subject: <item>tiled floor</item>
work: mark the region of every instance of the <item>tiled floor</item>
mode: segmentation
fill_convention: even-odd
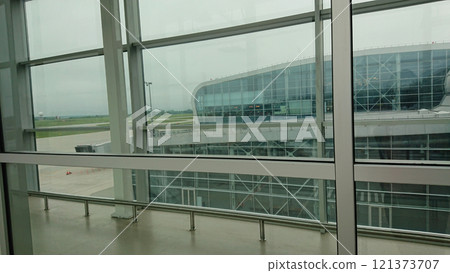
[[[131,224],[127,230],[114,240],[130,222],[129,220],[110,218],[114,207],[90,205],[91,216],[85,218],[83,204],[61,201],[49,200],[50,211],[43,211],[43,200],[39,198],[30,198],[30,207],[32,224],[33,246],[35,254],[98,254],[106,248],[103,254],[272,254],[276,255],[287,254],[336,254],[336,242],[330,234],[322,234],[316,231],[266,224],[266,242],[259,241],[259,223],[201,216],[196,216],[196,224],[197,230],[193,232],[189,231],[189,216],[185,214],[156,211],[146,211],[141,215],[137,224]],[[380,239],[359,237],[359,254],[450,254],[450,247],[446,247]]]
[[[270,225],[266,225],[266,242],[259,241],[259,227],[258,223],[200,216],[196,216],[196,232],[189,231],[189,215],[156,211],[146,211],[141,215],[137,224],[133,224],[115,241],[108,247],[104,254],[336,254],[336,244],[332,236],[315,231]],[[83,204],[61,201],[49,200],[50,211],[44,211],[42,198],[30,198],[30,205],[32,224],[33,246],[35,254],[98,254],[127,226],[130,220],[115,219],[110,217],[114,207],[90,205],[91,216],[85,218]]]

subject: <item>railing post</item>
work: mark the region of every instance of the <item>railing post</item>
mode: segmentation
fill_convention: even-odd
[[[87,200],[84,201],[85,215],[86,217],[89,216],[89,204]]]
[[[265,229],[264,220],[259,220],[260,236],[260,241],[265,241]]]
[[[190,231],[195,231],[195,216],[193,211],[191,211],[190,214]]]
[[[49,210],[48,198],[46,195],[44,198],[44,209],[45,211]]]
[[[137,206],[133,206],[133,221],[135,224],[138,220],[137,219]]]

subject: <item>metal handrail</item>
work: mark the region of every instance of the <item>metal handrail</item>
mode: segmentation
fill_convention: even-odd
[[[263,220],[267,222],[286,225],[303,226],[301,227],[319,230],[324,229],[323,226],[331,231],[336,231],[335,225],[324,223],[321,224],[314,220],[302,219],[298,219],[290,217],[277,216],[273,215],[262,215],[257,213],[234,211],[223,209],[199,207],[164,203],[154,202],[151,204],[145,202],[121,200],[111,198],[99,197],[65,194],[49,192],[28,191],[28,195],[34,197],[38,197],[50,199],[78,202],[86,202],[94,204],[107,205],[123,205],[144,208],[151,210],[157,210],[164,211],[189,213],[193,212],[198,215],[211,216],[215,216],[225,218],[232,218],[250,221],[256,221]]]
[[[186,213],[190,215],[190,226],[189,230],[195,231],[195,214],[205,216],[215,217],[245,221],[259,222],[260,240],[265,242],[265,223],[269,223],[277,225],[317,230],[325,234],[325,228],[330,232],[336,233],[336,225],[333,223],[321,223],[318,221],[273,215],[264,215],[256,213],[222,209],[190,206],[155,202],[150,204],[145,202],[121,200],[111,198],[87,196],[35,191],[28,191],[29,197],[37,197],[44,198],[45,210],[49,210],[48,199],[68,201],[84,203],[85,209],[85,216],[89,216],[89,203],[101,205],[124,205],[133,207],[134,214],[133,221],[137,223],[137,208],[169,212]],[[450,235],[426,232],[374,227],[358,226],[358,235],[360,236],[400,240],[412,242],[449,246],[450,242]]]

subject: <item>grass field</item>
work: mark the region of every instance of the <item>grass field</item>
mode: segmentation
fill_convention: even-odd
[[[98,132],[100,131],[84,130],[78,130],[76,131],[56,131],[40,132],[36,132],[36,138],[44,138],[62,136],[73,135],[84,134],[89,133]]]
[[[105,116],[101,117],[80,117],[76,118],[56,119],[47,120],[45,119],[35,119],[35,128],[52,127],[72,125],[83,125],[96,123],[100,123],[99,126],[105,125],[109,125],[109,116]],[[90,133],[99,131],[85,130],[69,130],[71,131],[61,129],[61,131],[46,131],[36,132],[36,138],[44,138],[60,136],[73,135]]]
[[[85,125],[97,123],[99,124],[96,126],[105,126],[109,125],[109,116],[97,116],[95,117],[79,117],[75,118],[55,119],[35,119],[35,128],[53,127],[73,125]],[[62,129],[58,131],[46,131],[36,132],[36,138],[46,138],[51,137],[73,135],[90,133],[99,131],[85,130],[66,130]],[[163,122],[163,124],[171,123],[175,123],[186,124],[192,123],[193,114],[172,114],[168,119]]]
[[[36,128],[49,127],[57,126],[76,125],[88,124],[97,123],[109,123],[109,118],[108,116],[105,116],[101,117],[85,117],[75,118],[57,119],[53,119],[49,120],[43,119],[44,120],[36,119],[35,122],[35,126]]]

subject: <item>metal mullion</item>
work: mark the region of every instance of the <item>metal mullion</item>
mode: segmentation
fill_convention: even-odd
[[[315,0],[315,40],[315,73],[316,109],[316,121],[322,134],[325,135],[325,130],[324,121],[325,117],[324,112],[324,37],[323,20],[321,17],[321,11],[323,8],[323,0]],[[319,196],[319,218],[321,222],[327,222],[327,211],[326,188],[326,182],[323,180],[317,180]],[[325,143],[316,141],[317,147],[317,157],[325,157]]]
[[[450,168],[442,166],[427,166],[405,165],[394,165],[372,164],[354,164],[355,181],[373,182],[397,184],[406,184],[431,185],[450,186],[450,182],[448,178],[450,177]]]
[[[257,32],[292,26],[301,24],[314,22],[315,12],[315,11],[289,16],[257,22],[235,26],[187,34],[145,41],[141,44],[135,42],[133,45],[142,45],[146,48],[154,48],[189,43],[202,41],[221,38]]]
[[[12,236],[11,232],[12,230],[11,225],[11,221],[8,191],[7,178],[5,174],[6,168],[5,164],[1,164],[0,169],[0,255],[13,254],[14,252],[12,241]]]
[[[357,15],[362,14],[386,10],[398,8],[403,8],[422,4],[426,4],[445,0],[378,0],[376,1],[371,1],[362,3],[354,4],[352,6],[352,11],[353,15]],[[331,9],[328,8],[321,11],[322,20],[331,19]]]
[[[320,15],[322,19],[323,20],[327,20],[331,19],[331,8],[326,8],[328,9],[324,9],[320,11]]]
[[[375,165],[382,167],[380,166],[390,166],[401,165],[413,167],[414,166],[433,167],[437,166],[444,167],[450,167],[450,161],[436,161],[414,160],[402,160],[380,159],[358,159],[355,163],[362,166]],[[432,150],[445,150],[449,148],[444,148],[440,149],[436,148]],[[410,148],[405,148],[408,149]]]
[[[24,2],[17,0],[9,0],[4,2],[5,5],[9,55],[11,90],[2,90],[2,92],[11,93],[11,97],[1,96],[4,100],[2,104],[10,113],[10,118],[2,120],[1,125],[2,135],[8,132],[8,141],[1,139],[3,143],[2,151],[19,149],[30,150],[35,150],[35,144],[33,136],[22,134],[23,128],[33,127],[31,94],[29,69],[17,64],[22,60],[28,60],[28,51]],[[3,183],[5,183],[7,178],[9,183],[4,185],[5,197],[9,199],[7,207],[10,220],[8,224],[11,225],[9,237],[10,241],[9,252],[16,254],[32,254],[33,252],[30,217],[28,205],[28,199],[23,194],[25,188],[39,190],[36,167],[24,166],[19,166],[16,168],[2,164],[2,172],[5,177]],[[16,204],[20,203],[22,206],[11,206],[12,203]]]
[[[96,49],[88,50],[60,55],[42,58],[20,62],[19,65],[26,65],[30,67],[55,63],[68,61],[81,59],[86,58],[101,56],[104,54],[103,48],[98,48]]]
[[[338,254],[357,254],[356,217],[355,186],[353,174],[354,154],[354,147],[353,138],[354,134],[353,117],[352,70],[352,25],[351,0],[335,0],[332,4],[332,30],[333,82],[333,109],[335,160],[336,194],[336,206],[338,249]]]
[[[142,52],[141,48],[133,46],[133,42],[141,43],[141,33],[139,11],[139,0],[128,0],[124,2],[125,18],[127,33],[128,62],[130,87],[131,109],[132,113],[135,113],[144,107],[146,99],[145,97],[144,76]],[[151,187],[149,184],[148,171],[143,170],[135,172],[136,190],[136,197],[138,201],[149,201],[149,194]],[[136,120],[133,120],[133,143],[137,143],[137,131]],[[142,149],[135,147],[134,153],[142,154],[146,154],[146,149]],[[145,130],[142,138],[147,139],[147,133]],[[152,105],[151,98],[151,92],[150,95],[150,105]]]
[[[6,164],[0,164],[0,255],[14,254],[14,251],[12,241],[12,230],[11,223],[10,206],[7,176],[6,175]],[[1,153],[5,152],[3,140],[4,140],[3,129],[3,119],[0,111],[0,151]]]
[[[18,158],[23,159],[22,155],[54,156],[64,156],[68,157],[73,156],[81,156],[79,155],[98,157],[114,157],[137,158],[154,158],[152,157],[161,158],[188,158],[192,159],[197,156],[193,154],[173,154],[165,152],[141,155],[137,155],[125,153],[117,154],[119,153],[98,153],[94,155],[90,154],[85,154],[65,152],[47,152],[22,150],[20,151],[16,151],[0,153],[0,163],[16,163],[20,164],[25,162],[14,162],[14,160],[8,160],[9,157],[14,156],[19,156]],[[292,157],[263,156],[265,157],[256,157],[261,161],[285,162],[288,164],[295,163],[303,164],[305,163],[318,164],[322,163],[327,164],[333,164],[333,160],[329,158]],[[250,157],[242,155],[226,156],[228,155],[218,155],[198,154],[202,158],[215,160],[220,159],[227,159],[231,158],[239,160],[246,160],[253,161]],[[39,161],[35,164],[41,164]],[[160,146],[163,148],[168,146]],[[449,166],[450,162],[448,162]]]
[[[445,0],[378,0],[376,1],[371,1],[362,3],[354,4],[352,6],[352,11],[353,15],[357,15],[362,14],[374,12],[398,8],[403,8],[422,4],[426,4]],[[322,20],[331,19],[331,9],[325,9],[321,11]]]
[[[181,171],[191,162],[194,156],[168,156],[156,155],[136,156],[132,155],[126,156],[117,155],[67,154],[20,153],[5,153],[0,155],[0,162],[5,163],[30,164],[60,166],[124,169],[145,170],[160,170]],[[326,162],[305,162],[281,160],[266,160],[261,158],[259,161],[264,163],[267,168],[272,171],[275,176],[335,180],[334,164]],[[230,169],[236,174],[246,174],[261,175],[261,165],[256,161],[250,158],[242,158],[238,159],[234,157],[224,158],[210,157],[200,157],[193,163],[189,167],[186,171],[197,172],[228,173]]]
[[[402,125],[409,124],[407,125],[416,124],[447,124],[450,122],[450,118],[442,117],[432,117],[434,118],[424,119],[390,119],[381,120],[379,119],[365,119],[355,120],[355,125],[367,126],[368,125],[374,125],[378,126],[383,125]],[[358,115],[356,112],[356,116]]]
[[[120,154],[129,152],[129,147],[125,140],[127,131],[126,126],[124,122],[127,117],[127,106],[126,102],[124,65],[123,56],[123,45],[121,39],[121,24],[116,20],[120,19],[119,0],[101,0],[99,4],[101,5],[101,13],[102,33],[104,48],[104,58],[107,92],[107,98],[110,121],[111,151],[114,153]],[[113,170],[114,192],[114,197],[118,199],[132,200],[134,198],[130,170],[117,168]],[[115,211],[112,216],[120,218],[129,218],[133,216],[133,211],[130,207],[122,206],[116,206]]]
[[[352,11],[353,15],[357,15],[367,13],[394,9],[399,8],[403,8],[423,4],[427,4],[435,2],[444,1],[446,0],[378,0],[376,1],[372,1],[361,3],[356,4],[352,4]]]

